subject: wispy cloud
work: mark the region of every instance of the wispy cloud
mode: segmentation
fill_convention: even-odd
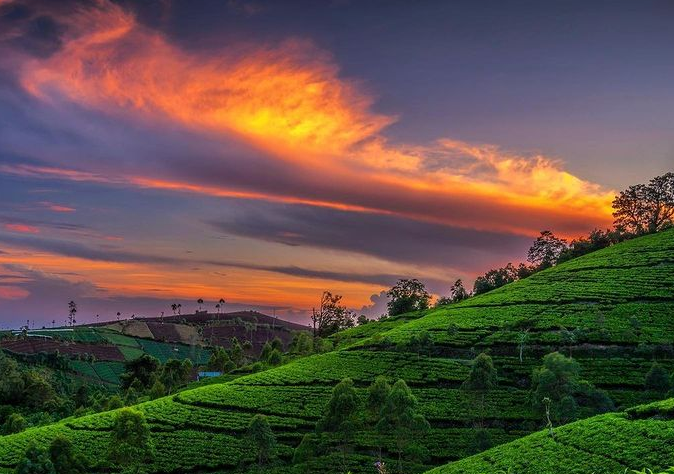
[[[67,213],[74,212],[77,210],[72,207],[54,203],[46,201],[42,201],[37,204],[51,211],[58,213]]]
[[[40,233],[40,228],[26,224],[18,223],[7,222],[2,225],[5,229],[11,232],[30,234],[36,234]]]

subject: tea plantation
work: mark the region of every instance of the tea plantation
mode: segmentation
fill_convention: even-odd
[[[537,466],[521,472],[618,473],[627,468],[663,468],[674,462],[674,424],[664,403],[634,410],[627,409],[664,398],[666,393],[644,390],[644,380],[655,358],[670,374],[674,368],[674,229],[619,244],[557,266],[491,292],[455,304],[366,324],[334,335],[335,351],[301,358],[279,367],[245,376],[226,383],[208,385],[138,405],[150,425],[156,453],[147,471],[157,473],[198,472],[202,473],[257,472],[257,462],[245,434],[253,415],[266,414],[278,442],[275,456],[262,473],[344,472],[340,452],[330,448],[293,464],[293,454],[305,434],[313,432],[326,407],[333,387],[346,376],[352,379],[358,396],[364,403],[368,387],[378,375],[405,380],[420,403],[418,408],[432,428],[418,439],[419,452],[405,457],[405,473],[421,472],[457,460],[435,472],[495,472],[512,468],[516,474],[526,465]],[[607,392],[620,413],[603,415],[556,428],[554,439],[539,430],[545,426],[545,418],[531,407],[531,372],[541,365],[542,356],[557,351],[580,363],[582,378]],[[106,412],[0,437],[0,472],[11,472],[31,440],[46,444],[58,434],[65,434],[88,457],[94,473],[112,470],[106,456],[115,412]],[[498,375],[498,385],[486,394],[480,422],[495,448],[474,457],[476,409],[460,387],[469,373],[471,360],[484,351],[492,356]],[[355,436],[345,464],[352,473],[373,473],[380,442],[388,464],[395,465],[395,439],[385,434],[382,440],[368,423]],[[429,341],[420,346],[416,341],[419,334],[427,334]],[[581,418],[591,414],[580,406],[577,416]]]
[[[546,430],[453,463],[431,470],[427,474],[472,474],[505,471],[515,474],[544,473],[612,474],[650,469],[654,472],[667,469],[674,465],[674,398],[665,401],[631,408],[621,413],[606,414],[569,424],[553,430],[553,436]]]

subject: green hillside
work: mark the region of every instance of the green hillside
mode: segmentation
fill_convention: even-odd
[[[619,474],[631,470],[651,469],[654,473],[669,469],[674,463],[674,398],[665,401],[636,407],[621,413],[614,413],[598,416],[566,425],[554,430],[554,438],[546,431],[541,431],[518,440],[453,463],[431,470],[427,474],[477,474],[503,472],[515,474],[547,474]]]
[[[212,352],[210,348],[199,345],[191,345],[178,342],[167,342],[124,335],[105,328],[81,326],[73,328],[49,329],[28,331],[28,337],[19,336],[8,333],[0,338],[0,350],[12,355],[29,364],[33,362],[39,365],[49,354],[53,355],[57,353],[67,361],[62,369],[68,376],[80,376],[85,382],[103,385],[114,388],[120,385],[120,376],[124,371],[124,362],[136,359],[145,353],[152,356],[163,364],[170,359],[190,359],[195,366],[206,364]]]
[[[406,381],[419,401],[419,409],[431,424],[431,430],[418,439],[421,449],[415,461],[408,461],[405,472],[418,472],[475,454],[474,431],[475,409],[459,387],[469,373],[471,360],[480,352],[490,352],[499,375],[498,386],[487,394],[483,424],[493,445],[507,443],[540,429],[544,424],[541,415],[533,410],[529,398],[531,373],[545,354],[556,351],[571,355],[581,365],[583,378],[607,391],[617,407],[622,409],[662,398],[662,394],[644,391],[644,379],[655,357],[670,373],[674,368],[674,350],[672,346],[674,303],[674,231],[667,231],[619,244],[558,266],[489,293],[456,304],[354,328],[333,337],[337,350],[300,359],[285,365],[220,384],[210,385],[138,405],[150,424],[157,453],[149,472],[246,472],[256,464],[245,434],[255,413],[266,414],[279,443],[275,464],[264,472],[340,472],[337,451],[328,449],[301,465],[291,466],[294,451],[304,434],[312,432],[323,413],[334,385],[345,377],[353,378],[359,397],[364,401],[368,387],[379,374]],[[0,439],[0,468],[11,469],[17,462],[31,439],[45,444],[58,433],[66,434],[90,459],[96,472],[109,470],[105,455],[114,411],[62,422]],[[359,430],[347,464],[352,473],[372,473],[378,450],[378,437],[373,429]],[[626,421],[625,415],[609,415],[558,430],[560,438],[576,426],[590,426],[597,420],[611,420],[638,428],[643,422],[657,426],[656,420]],[[655,467],[665,463],[656,449],[640,463],[625,465]],[[394,439],[389,435],[384,441],[384,458],[394,458]],[[413,341],[421,333],[428,333],[432,342],[421,347]],[[538,434],[529,439],[546,443],[544,435]],[[664,431],[674,432],[668,421],[662,422]],[[619,460],[610,467],[623,472]],[[580,407],[579,417],[590,414]]]

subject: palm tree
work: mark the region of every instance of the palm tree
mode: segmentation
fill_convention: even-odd
[[[179,306],[175,303],[173,303],[172,305],[171,303],[171,308],[173,312],[174,316],[176,314],[177,306]]]
[[[198,310],[201,311],[203,303],[204,303],[204,300],[201,298],[200,297],[197,301],[198,305],[199,305]]]
[[[222,298],[220,298],[219,302],[216,306],[216,307],[218,310],[218,316],[217,318],[219,322],[219,316],[222,309],[224,312],[224,308],[225,300]]]
[[[121,314],[122,313],[118,312],[116,313],[117,319],[119,321]]]
[[[182,314],[181,313],[181,308],[182,306],[179,302],[177,305],[178,311],[178,315]]]

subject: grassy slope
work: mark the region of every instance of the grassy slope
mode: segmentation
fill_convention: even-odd
[[[515,441],[447,465],[432,470],[427,474],[479,474],[503,471],[515,474],[589,474],[618,474],[631,470],[651,469],[655,472],[669,468],[674,462],[674,398],[664,401],[629,409],[625,412],[602,415],[563,426],[554,430],[554,439],[550,436],[548,431],[542,431]]]
[[[479,351],[488,350],[494,355],[501,386],[490,395],[487,417],[493,442],[506,443],[538,429],[541,421],[531,413],[527,400],[527,378],[544,353],[567,347],[561,341],[562,329],[584,328],[586,337],[574,347],[574,357],[580,361],[587,379],[607,389],[619,406],[631,406],[656,398],[642,390],[643,380],[653,357],[647,350],[661,344],[659,360],[670,369],[674,369],[671,340],[674,323],[674,230],[634,240],[575,260],[490,293],[454,305],[345,331],[336,338],[339,349],[330,353],[308,357],[274,369],[244,377],[225,384],[211,385],[138,406],[150,420],[158,453],[152,472],[171,472],[195,470],[202,472],[231,472],[253,460],[243,436],[253,413],[266,413],[280,442],[280,461],[289,461],[303,434],[312,430],[324,407],[334,384],[344,377],[352,377],[364,398],[366,386],[379,374],[406,379],[419,399],[420,407],[434,429],[422,439],[429,453],[426,468],[471,455],[470,406],[464,402],[458,388],[468,371],[468,363]],[[48,440],[58,432],[64,432],[103,466],[111,414],[99,414],[0,439],[0,467],[13,467],[29,439]],[[350,468],[354,473],[371,472],[376,443],[372,432],[361,432]],[[431,357],[399,350],[419,330],[428,330],[436,344]],[[522,327],[529,327],[529,339],[522,363],[518,360],[516,338]],[[325,465],[335,465],[335,460],[324,459],[315,472],[325,472]],[[423,470],[423,466],[410,467],[409,472]],[[288,472],[281,466],[273,472]]]

